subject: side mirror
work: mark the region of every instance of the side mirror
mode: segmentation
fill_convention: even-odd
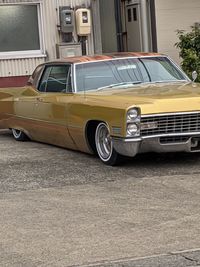
[[[197,79],[198,75],[197,71],[193,71],[192,74],[192,78],[194,83],[196,79]]]

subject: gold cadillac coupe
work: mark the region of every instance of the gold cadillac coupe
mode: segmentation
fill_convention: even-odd
[[[137,153],[148,152],[174,152],[178,151],[193,152],[200,152],[200,85],[193,83],[176,64],[165,55],[140,53],[119,53],[108,55],[67,58],[61,61],[49,62],[38,66],[28,81],[27,86],[19,88],[8,88],[0,89],[0,129],[10,128],[16,141],[34,140],[85,152],[97,154],[104,164],[117,165],[124,156],[134,157]]]

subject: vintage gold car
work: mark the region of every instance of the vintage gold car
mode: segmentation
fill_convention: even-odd
[[[193,83],[176,64],[165,55],[141,53],[118,53],[109,55],[76,57],[60,61],[49,62],[38,66],[29,80],[27,86],[19,88],[8,88],[0,89],[0,128],[6,128],[11,129],[15,140],[22,141],[29,139],[89,153],[96,153],[105,164],[112,165],[117,165],[124,156],[134,157],[137,153],[148,152],[200,152],[200,85]]]

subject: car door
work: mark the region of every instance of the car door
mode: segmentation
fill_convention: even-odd
[[[35,100],[38,96],[40,93],[36,88],[36,81],[38,81],[43,71],[44,67],[44,65],[39,65],[35,70],[31,77],[30,77],[28,82],[27,85],[22,88],[21,87],[18,91],[19,93],[15,95],[14,100],[13,98],[14,108],[14,116],[12,120],[12,127],[18,129],[23,129],[23,131],[29,135],[34,127],[34,124],[32,120],[34,116]]]
[[[68,131],[67,124],[67,106],[70,102],[73,97],[72,89],[71,76],[71,64],[63,64],[49,65],[47,64],[44,70],[39,83],[37,87],[39,94],[35,98],[34,102],[33,119],[35,123],[35,129],[33,129],[32,134],[33,138],[39,141],[45,142],[71,148],[75,148],[74,143]]]

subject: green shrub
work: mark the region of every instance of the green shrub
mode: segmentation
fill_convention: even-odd
[[[187,32],[183,30],[179,30],[177,31],[177,35],[180,41],[176,43],[175,46],[180,49],[179,55],[183,60],[181,64],[182,68],[191,79],[192,73],[195,69],[197,71],[198,75],[196,82],[200,82],[200,26],[195,25],[191,27],[191,32]]]

